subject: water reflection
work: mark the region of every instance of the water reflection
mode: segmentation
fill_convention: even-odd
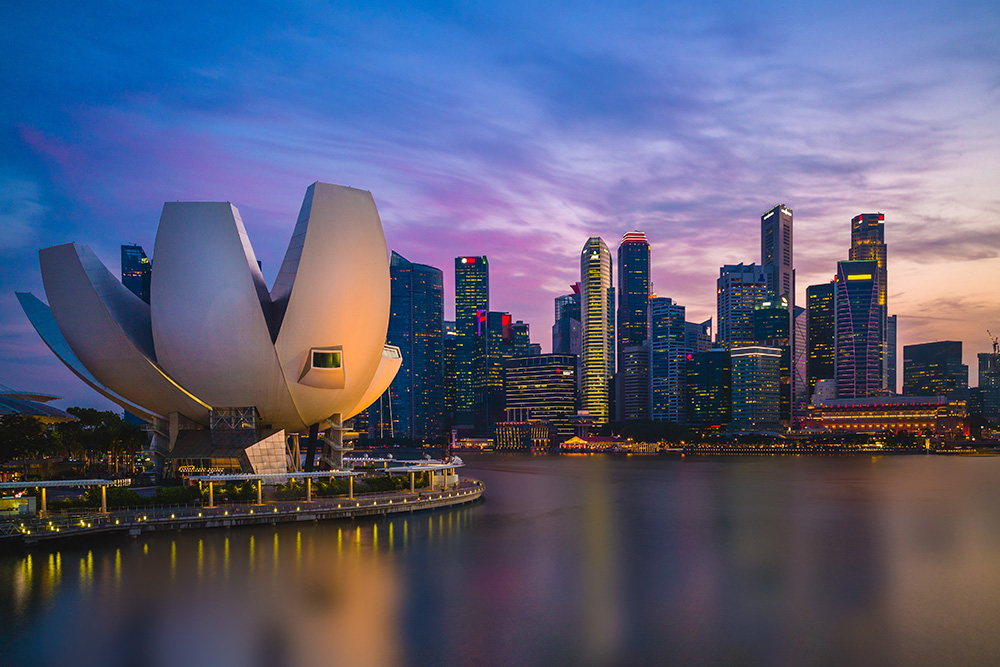
[[[305,528],[290,525],[225,531],[208,531],[142,536],[136,540],[118,539],[85,547],[69,544],[47,551],[42,547],[20,556],[0,557],[0,610],[15,622],[0,630],[0,641],[4,646],[4,664],[72,664],[76,665],[209,663],[246,665],[319,664],[394,665],[402,664],[401,601],[406,592],[397,572],[396,551],[405,547],[411,533],[409,516],[374,522],[312,524]],[[59,584],[60,563],[65,556],[78,563],[73,596]],[[453,515],[470,510],[459,510],[427,518],[459,526]],[[47,566],[40,571],[34,566],[41,557]],[[53,607],[43,605],[47,596],[53,597]],[[15,626],[28,629],[26,633],[14,633]],[[406,537],[401,543],[394,538],[398,532]]]
[[[603,458],[493,457],[470,461],[470,473],[487,482],[487,501],[473,507],[385,519],[147,535],[0,555],[0,663],[42,665],[168,665],[182,663],[231,665],[614,664],[628,663],[925,665],[999,663],[1000,575],[995,554],[1000,552],[1000,458],[953,460],[924,457],[880,459],[700,459],[676,461]]]

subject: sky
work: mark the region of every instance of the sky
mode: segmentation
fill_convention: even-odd
[[[613,252],[625,231],[643,230],[651,242],[653,291],[685,306],[690,322],[715,317],[715,283],[721,264],[760,261],[760,215],[779,202],[793,208],[798,304],[804,304],[806,286],[829,281],[849,250],[851,217],[863,212],[885,213],[889,311],[899,315],[899,346],[959,339],[976,385],[976,354],[991,349],[987,331],[1000,332],[1000,3],[984,2],[670,2],[298,3],[31,3],[13,0],[0,9],[0,384],[66,397],[62,404],[112,408],[57,362],[31,328],[13,296],[16,289],[44,298],[37,258],[39,248],[74,241],[90,245],[113,273],[119,273],[119,245],[135,241],[150,254],[163,201],[231,201],[239,210],[269,285],[276,275],[307,186],[317,180],[371,190],[390,246],[408,259],[444,270],[447,318],[454,316],[454,256],[486,254],[490,261],[491,307],[530,323],[532,340],[550,351],[554,300],[579,279],[579,254],[588,236],[602,236]]]

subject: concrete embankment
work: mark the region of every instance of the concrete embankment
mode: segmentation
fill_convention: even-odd
[[[148,508],[42,516],[6,524],[2,541],[7,544],[31,544],[39,542],[104,534],[125,533],[135,536],[148,532],[209,528],[223,528],[292,522],[358,518],[443,508],[478,501],[482,496],[485,486],[478,480],[466,479],[453,487],[432,491],[373,494],[356,497],[321,498],[310,501],[300,500],[267,501],[261,504],[227,504],[211,507]]]

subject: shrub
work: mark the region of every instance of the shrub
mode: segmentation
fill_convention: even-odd
[[[155,504],[160,505],[189,504],[201,499],[202,495],[197,486],[172,486],[168,487],[159,487],[156,492],[155,499]]]

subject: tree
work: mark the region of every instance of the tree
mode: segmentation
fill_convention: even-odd
[[[37,418],[18,414],[0,415],[0,460],[7,462],[19,460],[25,461],[44,458],[54,453],[54,439],[50,437],[43,424]],[[25,467],[25,478],[28,472],[26,462]]]
[[[78,421],[58,425],[56,432],[60,449],[68,455],[87,460],[88,467],[103,456],[107,457],[108,467],[116,473],[121,472],[121,458],[126,457],[128,472],[134,472],[135,454],[146,446],[147,439],[141,428],[124,420],[120,415],[107,411],[100,411],[89,408],[72,407],[67,411],[77,417]]]

